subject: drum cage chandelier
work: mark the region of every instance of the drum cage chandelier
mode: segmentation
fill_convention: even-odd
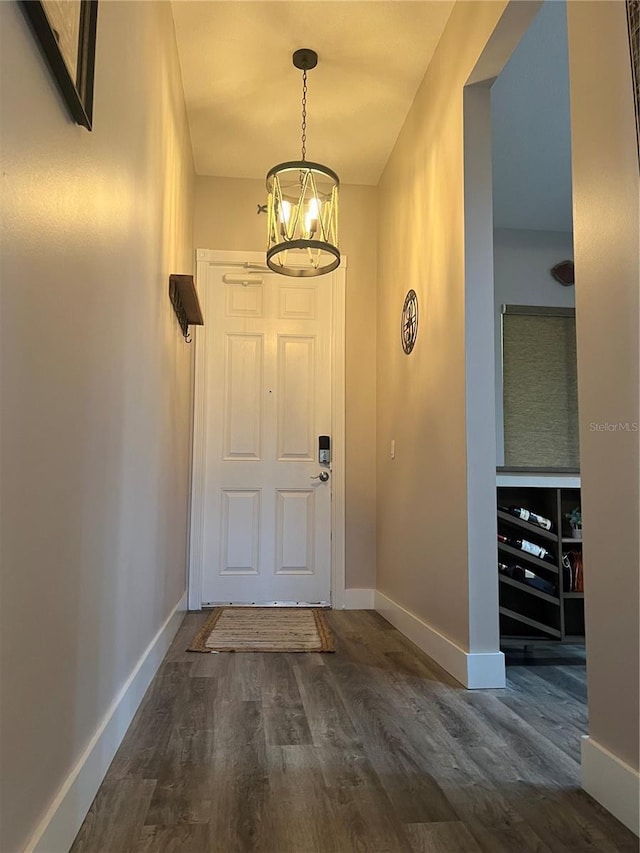
[[[303,71],[301,160],[280,163],[268,171],[266,179],[268,195],[268,222],[267,265],[275,272],[289,276],[304,277],[323,275],[337,268],[341,262],[338,244],[338,210],[339,178],[334,171],[323,165],[306,160],[306,117],[307,71],[317,65],[317,54],[311,49],[299,49],[293,55],[293,65]]]

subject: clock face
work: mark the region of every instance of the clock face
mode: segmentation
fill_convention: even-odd
[[[415,292],[412,288],[406,295],[402,311],[401,330],[401,337],[403,349],[406,354],[410,354],[414,347],[418,331],[418,300]]]

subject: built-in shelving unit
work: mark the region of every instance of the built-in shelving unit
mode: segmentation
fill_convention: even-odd
[[[573,472],[558,476],[537,472],[532,477],[521,471],[513,473],[498,471],[497,506],[521,507],[551,520],[551,530],[546,529],[502,511],[497,511],[498,533],[512,540],[524,540],[544,548],[550,553],[545,560],[503,542],[498,541],[498,561],[520,576],[514,577],[499,569],[499,601],[501,641],[574,641],[584,636],[584,594],[582,588],[582,574],[574,570],[582,561],[582,540],[572,537],[567,515],[580,503],[579,479]],[[525,569],[534,576],[525,578]]]

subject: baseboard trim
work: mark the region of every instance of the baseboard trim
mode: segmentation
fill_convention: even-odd
[[[58,792],[54,800],[29,840],[23,853],[67,853],[71,846],[133,717],[148,687],[167,651],[182,621],[187,608],[187,596],[185,592],[136,664],[132,672],[113,702],[80,758]]]
[[[376,610],[423,651],[431,657],[464,686],[470,689],[495,688],[505,687],[505,665],[503,652],[477,653],[467,652],[417,616],[381,592],[376,589],[374,598]]]
[[[375,605],[374,598],[375,590],[368,588],[349,588],[344,590],[344,609],[374,609]]]
[[[582,736],[582,785],[583,789],[637,836],[640,836],[640,773],[625,763],[589,736]]]

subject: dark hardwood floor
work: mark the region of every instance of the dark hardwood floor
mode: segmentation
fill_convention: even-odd
[[[638,853],[638,840],[579,788],[580,737],[586,730],[584,654],[577,647],[510,653],[506,690],[466,691],[373,611],[329,612],[337,648],[336,654],[194,654],[183,651],[207,614],[188,615],[142,704],[72,847],[73,853],[161,853],[352,853],[587,853]]]

